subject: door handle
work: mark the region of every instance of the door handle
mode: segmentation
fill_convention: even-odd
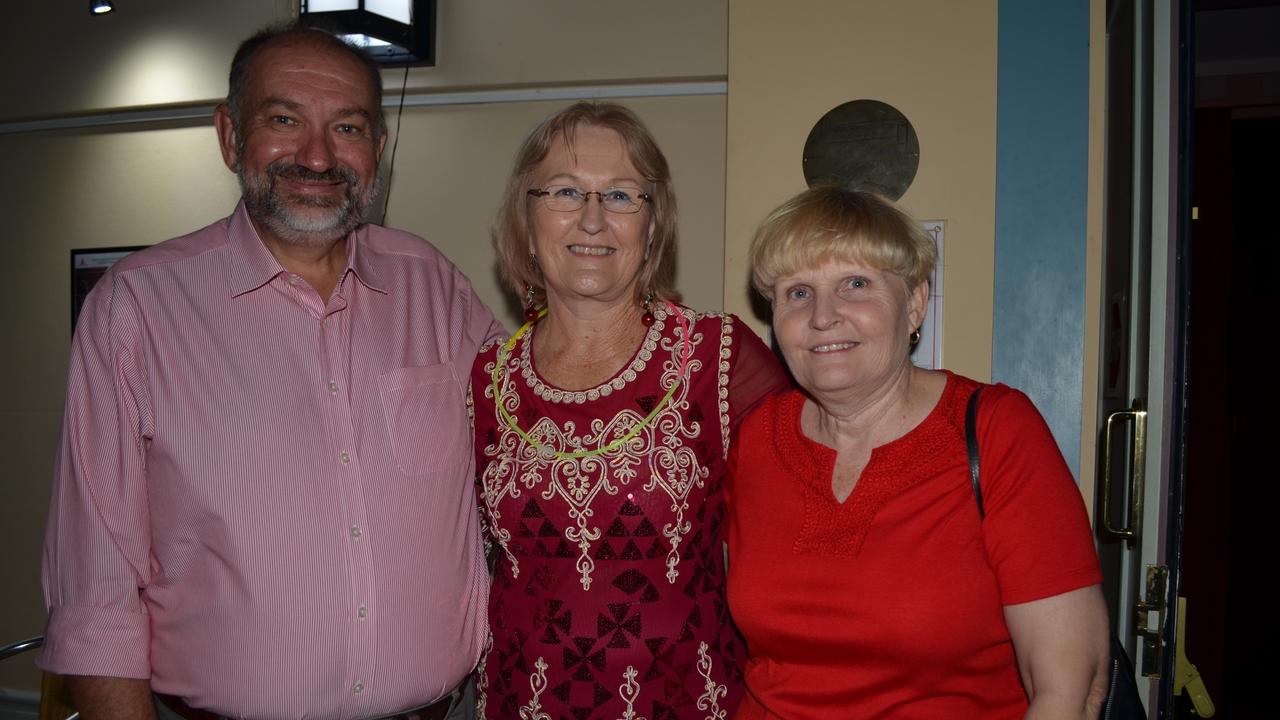
[[[1132,547],[1140,537],[1145,477],[1145,455],[1146,411],[1142,409],[1140,402],[1135,402],[1131,409],[1116,411],[1107,416],[1104,426],[1101,495],[1101,531],[1105,538],[1115,541],[1124,540]],[[1112,507],[1113,423],[1118,420],[1132,420],[1133,455],[1128,476],[1127,494],[1129,501],[1125,511],[1124,525],[1116,528],[1113,524]]]

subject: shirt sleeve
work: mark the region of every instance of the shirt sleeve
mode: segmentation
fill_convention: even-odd
[[[733,503],[733,497],[735,489],[735,479],[737,468],[737,443],[733,443],[729,450],[726,462],[723,485],[723,490],[725,506],[722,535],[728,539],[733,521],[735,507]]]
[[[729,407],[731,429],[736,430],[745,416],[763,399],[791,388],[791,383],[777,356],[767,347],[748,325],[735,316],[730,316],[734,324],[734,334],[733,351],[730,358]]]
[[[986,517],[983,523],[983,536],[989,559],[999,581],[1002,604],[1009,605],[1041,599],[1102,582],[1101,574],[1083,498],[1043,418],[1026,395],[1005,385],[994,385],[981,396],[977,426],[981,459],[981,479]]]
[[[455,274],[466,294],[466,314],[464,321],[465,332],[470,341],[468,348],[472,360],[480,349],[494,339],[505,337],[509,334],[501,323],[495,319],[491,311],[475,292],[471,284],[460,271],[454,268]]]
[[[63,674],[149,678],[149,617],[139,594],[150,580],[150,526],[145,479],[147,439],[151,431],[150,399],[145,369],[141,363],[139,314],[114,273],[106,274],[91,293],[82,312],[72,346],[63,423],[55,464],[42,570],[44,592],[49,614],[46,640],[37,663],[46,670]]]

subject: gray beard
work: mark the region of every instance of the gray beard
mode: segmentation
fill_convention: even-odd
[[[375,173],[375,183],[362,194],[359,190],[359,177],[354,171],[344,167],[337,167],[318,173],[283,160],[278,160],[268,165],[263,174],[249,176],[242,164],[237,173],[248,215],[285,243],[302,247],[323,248],[346,236],[360,224],[378,190],[379,179]],[[294,198],[291,206],[280,197],[276,180],[282,176],[325,182],[342,181],[346,186],[346,194],[340,198]],[[313,208],[325,208],[331,211],[322,215],[297,213],[292,209],[298,205]]]

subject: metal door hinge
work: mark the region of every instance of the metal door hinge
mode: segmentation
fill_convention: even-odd
[[[1162,657],[1161,620],[1166,607],[1165,601],[1168,576],[1168,570],[1165,566],[1148,565],[1146,569],[1146,578],[1144,598],[1135,603],[1136,633],[1142,647],[1141,668],[1143,675],[1150,678],[1161,678]]]

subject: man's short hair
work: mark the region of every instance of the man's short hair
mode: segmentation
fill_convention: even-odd
[[[273,45],[291,42],[308,43],[318,47],[331,49],[345,54],[359,64],[367,73],[374,98],[374,141],[380,139],[385,132],[386,126],[382,107],[383,91],[381,71],[376,62],[358,47],[327,31],[303,25],[296,20],[265,27],[241,43],[233,58],[229,75],[229,88],[225,103],[230,112],[237,136],[241,136],[241,114],[244,98],[249,81],[249,68],[254,58],[263,50]]]

